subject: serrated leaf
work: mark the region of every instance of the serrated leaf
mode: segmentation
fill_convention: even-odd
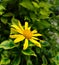
[[[0,48],[7,49],[11,49],[15,47],[15,45],[12,40],[5,40],[7,41],[3,41],[0,45]]]
[[[27,50],[23,50],[22,52],[25,56],[26,55],[32,56],[31,55],[33,56],[37,56],[34,51],[30,49],[25,49]]]

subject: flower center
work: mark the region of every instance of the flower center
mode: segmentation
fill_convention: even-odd
[[[30,39],[32,36],[32,32],[29,30],[24,30],[23,33],[24,37],[28,39]]]

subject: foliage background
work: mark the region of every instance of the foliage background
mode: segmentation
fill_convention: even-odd
[[[59,0],[0,0],[0,65],[59,65]],[[25,21],[28,21],[29,25],[33,28],[31,29],[37,29],[39,33],[44,34],[42,35],[44,36],[39,38],[44,40],[46,41],[40,44],[42,44],[42,48],[41,49],[36,47],[34,47],[30,50],[28,49],[25,51],[23,51],[21,47],[22,45],[22,44],[15,47],[14,43],[13,42],[9,37],[10,33],[10,27],[13,20],[14,23],[17,19],[21,21],[22,25],[24,25]],[[36,54],[37,56],[37,57],[35,56]]]

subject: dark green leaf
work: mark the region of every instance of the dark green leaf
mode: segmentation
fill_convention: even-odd
[[[42,55],[42,59],[43,63],[42,65],[47,65],[47,60],[44,55],[43,57]]]
[[[19,65],[21,61],[21,57],[20,56],[16,56],[18,57],[15,57],[12,63],[12,65]]]
[[[31,60],[27,60],[27,65],[33,65]]]
[[[8,20],[7,19],[7,18],[2,17],[1,20],[4,24],[6,24]]]
[[[2,16],[6,17],[10,17],[14,15],[11,13],[7,13]]]

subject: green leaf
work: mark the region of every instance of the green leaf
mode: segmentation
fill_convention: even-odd
[[[48,8],[47,10],[45,9],[41,9],[39,13],[41,14],[41,17],[40,18],[44,19],[49,17],[49,15],[51,12]]]
[[[12,22],[12,24],[14,24],[18,25],[18,20],[13,17],[11,20]]]
[[[17,56],[17,58],[16,56],[12,62],[12,65],[19,65],[21,61],[21,57],[19,56]]]
[[[4,50],[1,56],[3,57],[1,58],[6,57],[8,58],[9,56],[9,52],[6,50]]]
[[[49,28],[50,27],[50,23],[47,21],[42,20],[44,21],[40,22],[39,22],[42,27],[43,25],[43,28]]]
[[[35,52],[34,51],[30,49],[25,49],[27,50],[23,50],[22,53],[25,55],[27,55],[32,56],[30,55],[35,56],[36,56]]]
[[[40,53],[40,48],[36,47],[36,53],[40,54],[38,53]]]
[[[24,0],[19,4],[22,6],[30,10],[34,10],[34,8],[30,0]],[[28,3],[28,4],[27,5],[27,3]]]
[[[50,46],[49,42],[45,41],[40,43],[43,45],[41,46],[45,47],[49,47]]]
[[[57,65],[59,64],[59,51],[56,56],[53,58],[52,59],[56,64]]]
[[[44,55],[43,57],[42,55],[42,59],[43,63],[42,65],[47,65],[47,60]]]
[[[12,40],[5,40],[7,41],[3,41],[0,45],[0,48],[7,49],[11,49],[15,47],[15,45]]]
[[[5,7],[4,6],[0,4],[0,11],[3,10],[5,10]]]
[[[4,56],[1,60],[0,64],[3,65],[5,64],[6,65],[10,63],[10,59],[9,59],[5,57]]]
[[[10,17],[14,15],[13,14],[9,12],[10,13],[6,13],[2,16],[6,17]]]
[[[31,60],[27,60],[27,65],[33,65]]]
[[[59,0],[55,0],[55,4],[59,6]]]
[[[2,11],[0,11],[0,15],[1,15],[5,12]]]
[[[39,8],[39,4],[33,1],[32,4],[33,2],[34,7]]]
[[[7,19],[7,18],[2,17],[1,20],[4,24],[6,24],[8,20]]]
[[[35,46],[32,42],[29,41],[28,43],[30,47]]]
[[[50,3],[44,2],[43,1],[39,3],[39,5],[40,7],[49,8],[52,6]]]

